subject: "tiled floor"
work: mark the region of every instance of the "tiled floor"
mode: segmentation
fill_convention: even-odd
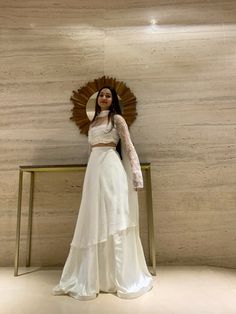
[[[13,275],[13,268],[0,268],[0,314],[59,314],[63,313],[68,314],[78,313],[85,314],[89,313],[104,314],[124,314],[129,313],[142,314],[146,313],[157,314],[236,314],[236,269],[228,269],[224,268],[203,266],[160,266],[157,270],[157,277],[154,277],[154,288],[149,292],[143,296],[136,299],[128,300],[120,299],[114,295],[110,294],[100,293],[97,299],[89,301],[79,301],[67,296],[54,296],[50,293],[53,286],[57,284],[61,274],[61,269],[44,269],[30,268],[31,272],[15,277]],[[21,268],[20,273],[30,270]]]

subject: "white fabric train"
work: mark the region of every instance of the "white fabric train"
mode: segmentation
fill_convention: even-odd
[[[67,294],[79,300],[87,300],[95,298],[100,291],[115,293],[122,298],[134,298],[143,294],[152,288],[153,282],[152,277],[147,268],[139,235],[138,210],[138,202],[137,193],[133,188],[131,171],[127,155],[122,148],[123,161],[121,161],[114,147],[94,147],[90,156],[85,176],[81,203],[77,222],[68,257],[65,264],[59,284],[53,290],[54,295]]]

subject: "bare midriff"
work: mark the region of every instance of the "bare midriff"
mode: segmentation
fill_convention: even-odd
[[[116,147],[116,144],[112,142],[108,143],[99,143],[91,146],[93,147],[91,148],[96,147]]]

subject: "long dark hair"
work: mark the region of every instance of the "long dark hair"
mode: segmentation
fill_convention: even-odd
[[[107,86],[103,86],[98,92],[96,99],[95,106],[95,113],[93,118],[91,122],[92,123],[99,114],[101,112],[101,108],[98,104],[98,98],[100,94],[101,91],[106,88],[110,90],[112,95],[112,102],[108,110],[109,110],[108,119],[108,124],[111,120],[112,124],[112,127],[110,131],[111,131],[114,126],[114,115],[117,114],[122,115],[122,112],[120,107],[119,102],[118,96],[116,91],[113,87]],[[117,143],[116,149],[122,160],[121,149],[121,143],[119,139],[118,145]]]

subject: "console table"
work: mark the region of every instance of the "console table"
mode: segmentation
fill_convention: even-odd
[[[75,165],[48,165],[26,166],[19,166],[19,175],[18,198],[17,218],[16,237],[15,259],[14,268],[14,276],[18,276],[20,245],[21,214],[22,199],[23,181],[23,176],[25,172],[30,173],[29,205],[28,212],[27,246],[26,249],[26,267],[30,267],[31,251],[31,244],[32,226],[33,206],[34,184],[34,177],[36,172],[68,172],[70,171],[75,172],[80,171],[85,172],[87,165],[85,164],[77,164]],[[152,266],[152,273],[155,277],[156,273],[156,256],[154,236],[154,222],[152,200],[151,172],[151,167],[150,163],[141,163],[141,168],[145,174],[147,184],[146,189],[147,216],[148,218],[148,231],[149,253],[150,258]]]

